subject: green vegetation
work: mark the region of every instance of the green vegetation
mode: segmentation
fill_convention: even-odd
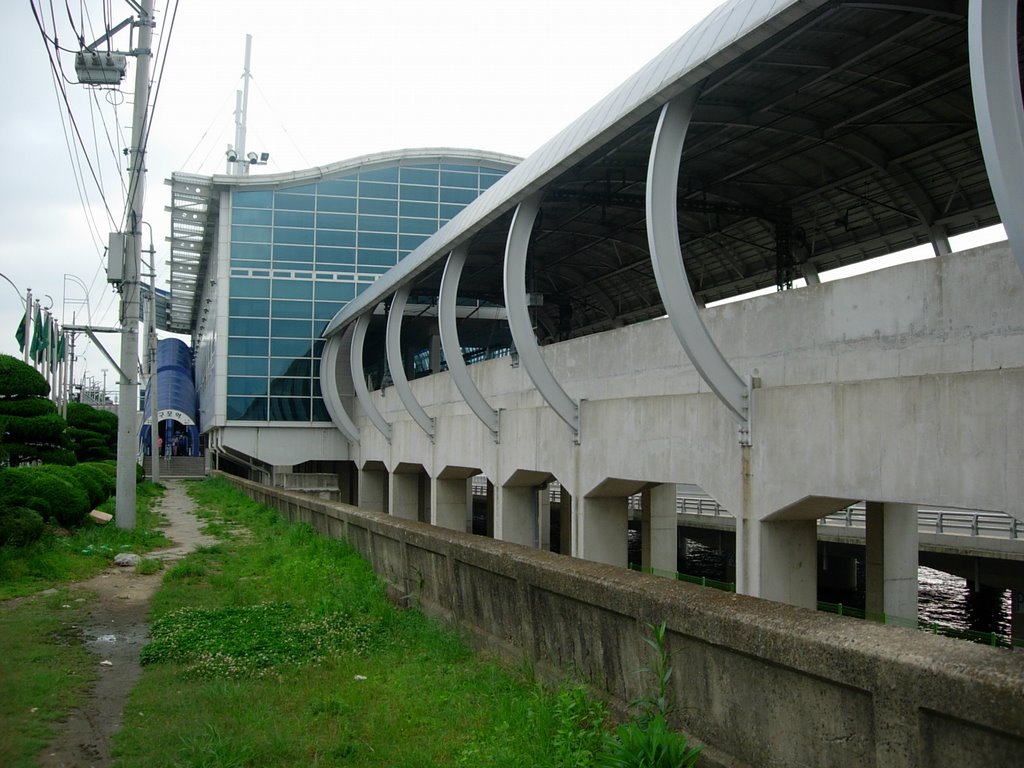
[[[0,545],[26,546],[43,536],[46,523],[72,529],[82,524],[89,512],[112,495],[116,483],[114,466],[94,463],[76,463],[113,459],[116,446],[116,415],[75,403],[69,404],[68,410],[73,428],[58,414],[56,405],[47,398],[49,386],[44,377],[23,362],[9,355],[0,355]]]
[[[8,464],[12,466],[39,461],[66,465],[75,463],[75,456],[67,447],[65,432],[67,425],[57,412],[56,406],[48,399],[49,385],[43,376],[22,361],[9,355],[0,355],[0,466]]]
[[[613,734],[605,736],[603,748],[598,756],[597,768],[686,768],[695,765],[702,747],[689,748],[685,737],[669,729],[667,720],[676,707],[670,696],[672,669],[670,654],[667,647],[665,623],[650,626],[651,636],[643,641],[653,650],[655,659],[651,667],[640,670],[655,680],[654,690],[632,703],[637,712],[631,720],[619,726]]]
[[[67,409],[67,435],[78,461],[97,461],[112,460],[116,458],[117,429],[117,415],[111,412],[94,408],[86,404],[70,402]]]
[[[140,553],[166,546],[170,543],[158,528],[162,520],[152,509],[154,502],[163,492],[162,486],[146,482],[137,487],[137,513],[136,528],[132,530],[119,529],[112,523],[100,525],[87,518],[78,529],[67,535],[60,535],[52,529],[45,531],[40,539],[24,546],[0,545],[0,600],[29,594],[70,581],[88,579],[109,565],[116,554],[126,551]],[[114,514],[115,501],[112,497],[98,507],[103,511]],[[0,470],[0,477],[15,470]],[[6,508],[0,500],[0,512]]]
[[[85,621],[89,594],[62,588],[53,593],[33,599],[16,606],[0,606],[0,649],[3,657],[0,672],[0,764],[9,768],[26,768],[37,765],[36,756],[53,738],[53,724],[81,701],[85,689],[92,679],[95,661],[82,644],[77,626]]]
[[[160,524],[160,517],[151,510],[154,502],[163,491],[162,487],[148,483],[140,485],[137,500],[137,529],[125,532],[110,524],[102,526],[88,522],[72,535],[61,538],[52,531],[27,546],[0,546],[0,600],[21,596],[29,596],[0,605],[0,704],[0,765],[13,768],[36,766],[38,752],[53,739],[53,723],[78,705],[93,677],[95,660],[83,645],[79,627],[85,622],[92,594],[66,586],[65,582],[88,579],[110,565],[115,554],[129,549],[137,552],[168,545],[167,537],[153,529]],[[113,513],[112,499],[102,506]]]
[[[226,534],[218,544],[201,548],[166,571],[152,607],[151,642],[143,651],[144,674],[132,693],[113,747],[116,766],[345,766],[562,768],[691,765],[696,752],[666,726],[669,667],[662,626],[650,642],[656,657],[650,671],[658,682],[638,717],[611,734],[607,707],[580,685],[547,690],[528,674],[475,656],[458,636],[416,611],[395,608],[369,566],[347,543],[323,538],[309,526],[286,524],[271,510],[251,502],[222,479],[190,484],[207,525]],[[83,622],[89,596],[61,588],[55,593],[1,606],[0,649],[6,660],[0,671],[0,765],[29,766],[52,735],[52,723],[78,701],[91,676],[91,661],[74,626]],[[50,534],[30,547],[0,547],[0,597],[33,593],[57,581],[89,577],[123,549],[143,550],[157,545],[160,535],[145,529],[158,523],[147,507],[160,486],[140,485],[139,531],[131,532],[88,524],[67,539]],[[159,571],[159,561],[143,560],[138,570]]]
[[[329,766],[591,766],[602,741],[608,709],[577,686],[549,692],[530,678],[475,656],[458,636],[417,612],[393,607],[369,566],[347,543],[321,537],[309,526],[284,523],[275,512],[252,502],[219,479],[191,484],[201,515],[214,529],[237,534],[196,552],[164,573],[164,586],[154,598],[152,640],[143,653],[145,671],[130,700],[115,746],[119,765]]]

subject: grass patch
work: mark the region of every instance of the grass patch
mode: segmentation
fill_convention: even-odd
[[[135,572],[140,575],[151,575],[163,570],[164,566],[163,562],[156,558],[143,558],[135,568]]]
[[[110,565],[116,553],[125,552],[141,553],[169,545],[169,541],[159,528],[163,519],[152,507],[164,491],[163,487],[149,482],[142,482],[137,487],[136,529],[126,530],[117,528],[113,522],[101,526],[88,518],[83,525],[69,535],[62,535],[50,528],[42,539],[26,547],[0,546],[0,600],[26,595],[67,582],[88,579]],[[112,497],[98,508],[114,515],[116,501]]]
[[[103,527],[90,522],[69,536],[59,536],[52,532],[28,547],[0,547],[0,600],[15,597],[22,599],[0,606],[0,746],[0,766],[35,766],[37,755],[54,737],[53,723],[76,707],[94,676],[95,660],[82,644],[81,629],[92,594],[69,587],[66,582],[88,579],[106,568],[119,551],[143,551],[167,544],[165,537],[154,530],[162,519],[150,509],[164,489],[147,482],[139,486],[137,496],[137,529],[123,532],[112,524]],[[103,506],[113,514],[113,499]],[[51,587],[55,591],[41,594]]]
[[[52,723],[78,704],[85,688],[93,679],[94,660],[82,644],[78,628],[84,620],[89,596],[62,588],[51,594],[28,599],[16,606],[0,606],[0,652],[4,656],[0,668],[0,759],[0,765],[12,768],[35,766],[37,754],[52,740],[54,733]]]
[[[219,478],[189,484],[203,517],[233,531],[242,526],[249,532],[193,554],[167,572],[153,605],[152,642],[143,652],[147,665],[125,711],[125,721],[114,742],[118,766],[392,766],[399,768],[439,766],[586,767],[599,744],[607,711],[577,687],[549,693],[529,678],[474,656],[458,636],[418,613],[394,608],[368,564],[346,543],[318,536],[310,526],[286,524],[275,512],[254,503]]]

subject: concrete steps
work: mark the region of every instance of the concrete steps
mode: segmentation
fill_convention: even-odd
[[[161,479],[168,478],[206,477],[205,457],[176,456],[158,458],[160,475]],[[144,456],[142,463],[146,478],[152,478],[151,465],[152,456]]]

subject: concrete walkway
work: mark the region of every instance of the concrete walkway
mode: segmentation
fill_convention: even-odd
[[[121,725],[123,710],[129,694],[142,672],[139,660],[141,649],[148,641],[148,616],[151,598],[162,582],[163,571],[148,575],[138,575],[134,569],[113,566],[94,578],[74,585],[97,594],[98,599],[94,602],[81,630],[87,647],[95,655],[97,680],[80,707],[59,724],[58,737],[38,756],[41,768],[106,768],[112,765],[110,754],[112,736]],[[155,508],[167,519],[165,533],[175,543],[171,547],[144,555],[168,562],[180,560],[200,546],[213,544],[217,540],[200,532],[201,523],[194,514],[195,504],[186,492],[186,482],[168,479],[164,484],[167,490]]]

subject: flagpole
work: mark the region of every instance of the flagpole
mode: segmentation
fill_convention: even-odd
[[[40,357],[39,353],[43,342],[40,337],[43,330],[40,301],[37,298],[34,303],[34,312],[32,342],[32,364],[37,373],[41,372],[39,363]]]
[[[32,331],[32,293],[30,287],[26,293],[26,301],[24,317],[23,316],[25,345],[23,351],[24,357],[24,363],[27,365],[29,361]]]

